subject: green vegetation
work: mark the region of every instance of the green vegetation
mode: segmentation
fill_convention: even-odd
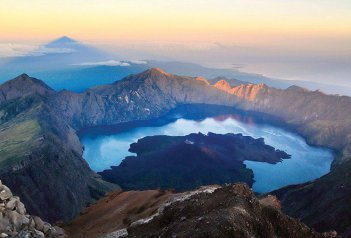
[[[0,168],[12,165],[19,162],[32,152],[37,146],[40,141],[40,136],[41,128],[38,121],[38,113],[42,106],[42,96],[35,94],[30,96],[9,101],[1,105],[0,110]]]
[[[32,151],[34,146],[39,143],[40,127],[38,121],[34,119],[27,120],[17,121],[6,123],[0,126],[0,167],[7,166],[22,159]]]

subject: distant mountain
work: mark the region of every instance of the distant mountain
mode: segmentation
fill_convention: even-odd
[[[238,86],[242,84],[246,84],[250,82],[247,82],[243,81],[233,78],[228,79],[228,78],[221,76],[208,80],[213,84],[214,84],[222,80],[226,82],[231,86],[234,87],[234,86]]]
[[[320,90],[329,94],[351,95],[351,87],[342,86],[304,81],[273,79],[262,75],[242,72],[236,70],[207,68],[193,63],[177,62],[163,62],[151,60],[147,60],[135,63],[128,61],[121,61],[122,65],[110,66],[106,61],[106,65],[92,66],[74,66],[69,69],[59,70],[51,70],[43,72],[37,72],[32,74],[36,77],[45,79],[45,82],[56,90],[67,89],[77,92],[81,92],[91,87],[112,83],[125,77],[130,74],[137,74],[142,72],[147,69],[155,67],[168,69],[167,72],[180,75],[186,75],[203,78],[213,84],[220,79],[224,79],[232,86],[248,83],[259,84],[263,83],[269,86],[281,89],[285,89],[293,85],[298,85],[306,88],[310,90]]]
[[[65,89],[77,92],[81,92],[91,87],[105,84],[109,84],[121,79],[130,74],[137,74],[154,67],[161,68],[170,73],[181,75],[187,75],[195,77],[203,77],[211,82],[215,82],[214,78],[221,77],[227,80],[233,87],[242,82],[247,82],[255,84],[263,83],[269,86],[281,89],[285,89],[292,85],[298,85],[313,90],[319,89],[327,93],[346,95],[351,95],[351,87],[338,86],[304,81],[292,81],[270,78],[259,74],[242,72],[234,69],[221,69],[205,67],[197,64],[186,62],[149,60],[135,61],[126,59],[122,59],[117,55],[99,49],[85,44],[68,37],[64,36],[39,47],[32,52],[28,52],[27,56],[22,56],[4,60],[0,59],[0,83],[5,81],[25,72],[37,78],[41,78],[51,87],[56,90],[60,90]]]
[[[285,89],[293,85],[297,85],[306,88],[310,90],[320,90],[328,94],[335,94],[346,95],[351,96],[351,86],[342,86],[330,84],[306,81],[292,80],[288,80],[272,78],[259,74],[244,72],[232,69],[221,69],[205,67],[197,64],[192,63],[180,62],[162,62],[153,60],[149,60],[148,63],[151,67],[157,67],[161,68],[170,73],[181,75],[201,76],[207,79],[212,83],[218,81],[218,77],[224,79],[228,82],[233,86],[241,84],[241,82],[245,83],[261,84],[265,84],[268,86],[280,89]]]

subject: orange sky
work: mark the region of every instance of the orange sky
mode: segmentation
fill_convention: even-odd
[[[26,0],[0,0],[0,23],[1,41],[12,40],[49,40],[63,35],[67,35],[81,40],[107,42],[134,42],[157,41],[188,42],[210,42],[260,44],[281,44],[288,39],[302,39],[328,37],[332,36],[338,38],[351,36],[351,2],[347,0],[330,1],[324,0],[311,0],[307,1],[297,0],[252,0],[248,1],[228,0],[147,0],[107,0],[103,1],[93,0],[78,0],[74,1],[62,0],[53,0],[49,1],[37,0],[30,1]]]

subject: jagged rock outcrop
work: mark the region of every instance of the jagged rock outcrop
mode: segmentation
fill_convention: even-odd
[[[209,80],[209,81],[211,84],[215,84],[220,81],[222,81],[222,80],[226,82],[232,87],[238,86],[243,84],[247,84],[250,82],[243,81],[233,78],[229,78],[222,76],[221,76],[214,78]]]
[[[10,189],[6,186],[2,184],[0,179],[0,237],[27,238],[43,238],[47,237],[52,238],[66,237],[65,233],[63,229],[57,226],[53,226],[48,223],[43,221],[40,217],[28,215],[24,204],[20,200],[20,198],[13,195]]]
[[[113,237],[226,237],[249,238],[254,237],[271,238],[327,238],[338,237],[336,232],[318,233],[297,220],[284,215],[279,209],[279,203],[275,197],[271,196],[260,199],[262,200],[257,199],[251,190],[245,184],[235,184],[223,187],[213,186],[205,187],[201,189],[181,194],[176,194],[165,203],[161,205],[155,214],[132,223],[130,225],[103,236],[104,238]]]
[[[269,88],[266,85],[262,84],[242,84],[238,86],[231,87],[229,83],[226,81],[222,79],[214,84],[214,88],[215,87],[230,94],[234,95],[245,100],[250,101],[254,101],[260,92],[261,93],[262,93]]]
[[[207,85],[210,85],[209,81],[203,77],[196,77],[195,80],[202,82]]]

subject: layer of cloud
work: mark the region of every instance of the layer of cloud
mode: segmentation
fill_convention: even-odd
[[[148,62],[144,60],[129,60],[128,62],[132,63],[133,64],[147,64]]]
[[[48,54],[63,54],[75,52],[75,50],[70,48],[52,47],[39,46],[35,44],[29,44],[9,43],[0,43],[0,57],[13,57],[34,56],[40,56]]]
[[[34,50],[34,51],[29,53],[28,55],[33,56],[40,56],[48,54],[63,54],[72,53],[76,51],[76,50],[68,48],[60,48],[44,47],[40,47]]]
[[[72,65],[79,66],[118,66],[127,67],[131,64],[123,61],[109,60],[107,61],[90,62],[84,62],[76,64],[74,64]]]

